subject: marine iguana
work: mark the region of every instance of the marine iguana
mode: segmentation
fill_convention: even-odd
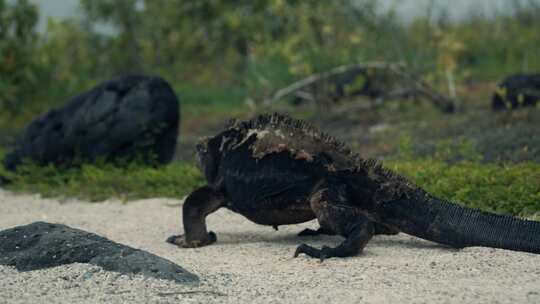
[[[496,111],[516,109],[522,107],[531,106],[533,107],[540,103],[540,74],[515,74],[505,78],[502,82],[498,84],[497,89],[492,98],[492,109]]]
[[[300,235],[335,234],[345,237],[344,241],[335,248],[325,246],[319,249],[303,244],[297,247],[294,257],[302,253],[319,259],[354,256],[361,252],[375,233],[390,234],[400,232],[457,248],[480,246],[540,253],[540,223],[463,207],[435,197],[402,177],[386,169],[376,160],[362,158],[337,140],[303,121],[279,114],[266,114],[244,122],[233,121],[220,133],[199,143],[197,147],[199,162],[208,184],[192,192],[186,199],[183,206],[183,217],[184,235],[173,235],[166,240],[181,247],[198,247],[208,245],[217,241],[215,233],[207,231],[205,217],[223,206],[258,224],[274,226],[301,223],[317,218],[320,227],[317,231],[305,229]]]

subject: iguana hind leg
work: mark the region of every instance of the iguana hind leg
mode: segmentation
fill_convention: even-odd
[[[331,189],[322,189],[313,195],[311,199],[311,206],[316,215],[321,227],[327,227],[346,238],[341,244],[334,248],[323,246],[320,250],[305,244],[301,244],[297,249],[294,255],[296,258],[301,252],[309,256],[323,260],[332,257],[344,257],[353,256],[359,254],[373,236],[375,232],[375,227],[374,223],[358,212],[352,207],[347,206],[343,200],[343,196],[336,191]]]
[[[314,229],[307,228],[298,233],[298,236],[302,237],[307,236],[327,235],[335,235],[336,233],[328,228],[326,227],[322,227],[322,226],[317,229],[318,230],[312,230]]]
[[[360,221],[354,225],[349,234],[343,242],[336,247],[332,247],[324,246],[320,249],[304,244],[297,247],[294,256],[297,257],[301,252],[311,257],[318,258],[322,261],[325,259],[333,257],[345,257],[354,256],[362,252],[363,249],[372,237],[373,235],[373,223],[369,221]]]
[[[303,230],[299,233],[298,234],[299,237],[314,236],[323,235],[336,235],[336,233],[330,229],[326,227],[320,227],[316,230],[312,230],[314,229],[307,228]],[[374,234],[377,235],[395,235],[399,233],[399,231],[387,226],[374,222],[373,221],[374,229]]]
[[[208,233],[205,220],[206,216],[214,212],[223,206],[224,200],[222,193],[208,186],[204,186],[193,191],[186,199],[183,205],[183,225],[185,233],[184,235],[174,235],[168,238],[166,241],[184,248],[188,248],[199,247],[211,244],[216,241],[216,234],[211,231]]]

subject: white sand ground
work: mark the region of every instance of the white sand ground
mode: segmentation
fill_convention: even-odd
[[[314,222],[303,225],[282,227],[276,232],[272,228],[255,225],[238,215],[222,209],[208,218],[209,227],[218,234],[218,244],[197,249],[180,249],[165,243],[166,237],[181,230],[180,208],[168,206],[181,203],[176,200],[154,199],[123,204],[119,202],[91,203],[45,199],[32,195],[16,195],[0,190],[0,230],[40,220],[60,223],[97,233],[118,242],[149,251],[173,261],[200,276],[202,284],[191,286],[177,285],[171,282],[119,275],[93,266],[77,264],[39,271],[19,273],[13,268],[0,266],[0,303],[296,303],[540,303],[540,255],[484,248],[473,248],[457,251],[404,235],[377,237],[370,242],[363,255],[352,258],[327,260],[323,263],[306,257],[292,258],[295,247],[303,241],[295,235],[305,227],[317,227]],[[305,242],[318,246],[338,243],[339,237],[305,238]]]

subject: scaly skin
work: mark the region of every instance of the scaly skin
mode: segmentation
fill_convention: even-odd
[[[194,191],[186,199],[183,208],[184,235],[172,235],[167,241],[182,247],[198,247],[208,245],[216,241],[216,234],[207,231],[205,220],[206,216],[222,207],[241,214],[255,223],[277,227],[281,225],[295,224],[317,219],[321,228],[316,231],[307,229],[299,235],[336,234],[346,239],[336,248],[325,247],[318,249],[302,243],[293,255],[305,254],[322,260],[331,257],[346,257],[360,254],[374,234],[395,234],[401,232],[458,248],[469,246],[483,246],[540,253],[540,223],[491,214],[461,207],[435,198],[403,178],[385,169],[376,161],[363,159],[348,149],[341,143],[304,122],[277,114],[259,116],[247,122],[233,122],[222,132],[201,142],[197,147],[199,162],[209,184]]]

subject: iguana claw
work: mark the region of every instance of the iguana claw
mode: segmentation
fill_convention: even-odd
[[[297,248],[294,254],[294,258],[298,257],[301,253],[303,253],[311,257],[320,259],[321,262],[328,258],[333,257],[332,252],[332,248],[325,246],[322,247],[322,249],[318,249],[311,246],[304,244],[300,244]]]
[[[195,240],[187,241],[185,235],[173,235],[166,239],[166,242],[176,245],[182,248],[194,248],[209,245],[215,242],[217,238],[214,232],[210,231],[208,234],[208,238],[204,240]]]

